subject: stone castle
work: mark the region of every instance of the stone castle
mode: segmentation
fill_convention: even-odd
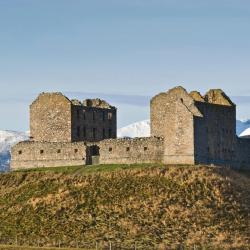
[[[190,165],[199,164],[210,164],[227,166],[237,168],[250,168],[250,139],[240,138],[236,135],[236,106],[222,90],[215,89],[208,91],[203,97],[197,90],[189,93],[182,87],[177,87],[157,95],[151,99],[151,137],[139,138],[125,138],[117,139],[117,109],[101,99],[88,99],[82,102],[75,100],[70,100],[60,93],[42,93],[30,106],[30,140],[19,143],[12,148],[11,169],[25,168],[105,164],[157,163]]]

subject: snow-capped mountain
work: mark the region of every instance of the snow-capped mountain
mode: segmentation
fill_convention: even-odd
[[[3,131],[0,131],[0,171],[5,171],[9,169],[10,155],[10,149],[12,146],[20,141],[27,140],[29,137],[29,133],[27,132]],[[150,121],[148,120],[143,120],[145,121],[140,121],[129,125],[119,129],[118,130],[117,134],[119,138],[126,137],[132,137],[130,138],[139,137],[146,137],[150,136]],[[239,120],[237,120],[237,134],[242,137],[250,137],[250,120],[243,121]]]
[[[148,120],[143,120],[145,121],[140,121],[129,125],[119,129],[118,128],[117,135],[119,138],[124,137],[132,137],[130,138],[139,137],[146,137],[150,136],[150,121]]]
[[[0,131],[0,171],[4,171],[8,170],[9,166],[10,158],[10,150],[12,146],[20,141],[23,141],[28,139],[28,132],[24,133],[26,132],[7,131]]]
[[[247,128],[250,128],[250,120],[237,120],[236,126],[237,128],[237,135],[242,136],[243,136],[242,134],[243,132],[247,133],[247,132],[244,132],[249,129]],[[250,135],[250,131],[248,131],[248,134],[249,135]]]
[[[240,137],[245,137],[250,138],[250,128],[247,128],[247,129],[243,131],[240,135]]]
[[[143,121],[137,122],[129,125],[122,128],[118,129],[118,137],[132,137],[130,138],[137,137],[146,137],[150,136],[150,122],[149,120],[145,120]],[[237,125],[236,123],[237,128],[236,131],[238,136],[243,136],[241,137],[250,136],[250,120],[243,121],[239,120],[237,120]]]

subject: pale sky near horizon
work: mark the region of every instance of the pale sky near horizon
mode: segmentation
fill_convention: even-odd
[[[238,106],[238,118],[250,118],[250,0],[188,0],[41,0],[0,0],[0,129],[19,130],[29,130],[28,105],[36,96],[39,92],[60,91],[71,97],[103,97],[113,104],[118,106],[118,126],[120,127],[138,120],[148,119],[149,115],[148,101],[151,96],[177,85],[183,85],[188,91],[196,89],[204,93],[211,88],[220,88],[233,98]]]

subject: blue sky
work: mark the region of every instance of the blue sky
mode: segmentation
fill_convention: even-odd
[[[182,85],[189,90],[196,89],[204,93],[211,88],[221,88],[238,103],[238,118],[250,118],[250,31],[249,27],[250,19],[250,0],[203,0],[89,0],[0,0],[0,129],[21,130],[28,130],[28,105],[36,96],[39,92],[54,91],[60,91],[72,97],[101,96],[119,107],[118,126],[122,126],[138,120],[147,119],[149,115],[148,101],[151,96],[177,85]]]

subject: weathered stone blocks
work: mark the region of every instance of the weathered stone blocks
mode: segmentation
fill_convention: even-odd
[[[211,90],[203,96],[197,91],[189,93],[182,87],[176,87],[164,93],[159,94],[151,99],[151,137],[130,139],[131,138],[116,139],[116,108],[99,99],[88,99],[82,102],[75,100],[71,100],[59,93],[43,93],[31,104],[30,109],[31,141],[22,142],[12,147],[11,169],[36,167],[65,166],[92,164],[112,164],[153,163],[176,164],[213,164],[239,168],[250,168],[250,140],[245,138],[238,138],[236,134],[236,106],[222,90],[218,89]]]

